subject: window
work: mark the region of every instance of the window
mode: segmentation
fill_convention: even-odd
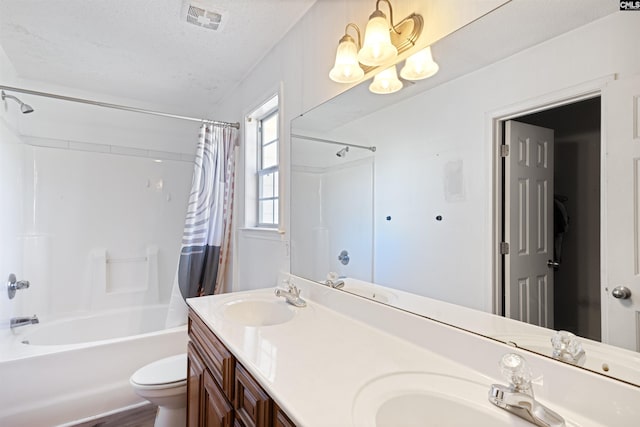
[[[274,229],[279,227],[280,214],[279,209],[279,182],[280,128],[278,96],[274,95],[260,105],[247,115],[245,130],[245,210],[245,227],[269,228]]]
[[[279,179],[278,162],[279,146],[278,119],[279,115],[277,110],[270,113],[258,121],[257,180],[258,193],[257,204],[258,227],[277,227],[279,223],[278,201],[279,191],[278,187]]]

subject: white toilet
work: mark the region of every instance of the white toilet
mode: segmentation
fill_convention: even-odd
[[[186,423],[187,385],[187,353],[178,355],[169,357],[151,363],[137,370],[130,378],[130,382],[136,394],[158,406],[154,427],[184,427]]]

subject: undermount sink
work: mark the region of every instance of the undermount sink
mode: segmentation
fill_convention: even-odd
[[[228,320],[233,321],[248,326],[270,326],[284,323],[290,320],[295,316],[295,312],[293,308],[283,300],[279,300],[274,297],[273,299],[246,299],[225,303],[222,314]]]
[[[514,426],[531,427],[528,422],[496,407],[488,401],[489,385],[482,384],[456,377],[426,372],[407,372],[405,373],[395,373],[377,378],[368,383],[358,392],[353,404],[353,421],[355,426],[373,426],[382,427],[435,425],[440,426],[454,426],[469,425]]]

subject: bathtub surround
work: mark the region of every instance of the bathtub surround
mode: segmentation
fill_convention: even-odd
[[[0,103],[0,192],[9,208],[1,214],[0,271],[14,272],[19,280],[30,280],[30,287],[17,293],[15,299],[0,298],[0,377],[6,386],[0,389],[0,425],[52,426],[86,420],[146,403],[131,390],[128,379],[134,371],[158,358],[186,352],[186,328],[163,330],[179,252],[195,150],[198,124],[27,95],[19,96],[36,110],[30,114],[21,114],[13,104],[9,110]],[[50,84],[22,80],[11,70],[11,63],[0,47],[0,84],[23,87],[128,105],[137,102]],[[155,328],[147,317],[111,311],[137,305],[161,303],[162,311]],[[9,331],[9,318],[37,314],[41,324]],[[125,324],[125,331],[116,330],[118,321]],[[162,110],[162,106],[147,105],[149,109]],[[131,330],[135,325],[151,329]],[[78,332],[68,337],[58,333]],[[100,330],[105,336],[94,336]]]

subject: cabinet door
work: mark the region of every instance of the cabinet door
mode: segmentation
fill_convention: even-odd
[[[187,427],[200,427],[200,411],[202,399],[201,390],[202,390],[203,380],[204,364],[200,358],[192,343],[188,343],[188,370],[187,393]]]
[[[222,389],[229,400],[233,400],[233,372],[235,365],[235,359],[225,346],[195,313],[190,312],[189,323],[189,336],[195,346],[199,351],[205,366],[209,369],[214,378]]]
[[[236,412],[236,416],[246,427],[265,427],[271,425],[271,399],[266,393],[240,364],[236,364],[235,375],[235,394],[234,405]]]
[[[295,425],[281,409],[274,403],[274,407],[273,410],[274,414],[273,419],[273,427],[295,427]]]
[[[234,411],[232,405],[228,402],[220,388],[209,371],[205,369],[203,376],[203,418],[202,423],[203,427],[232,427],[234,419]]]

